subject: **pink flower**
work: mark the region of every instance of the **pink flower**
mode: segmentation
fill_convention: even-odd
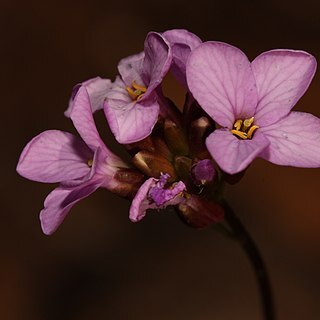
[[[69,109],[71,119],[81,137],[80,138],[69,133],[57,130],[49,130],[41,133],[30,141],[24,149],[21,155],[17,166],[17,170],[20,175],[31,180],[48,183],[61,183],[46,197],[40,216],[43,232],[48,235],[53,233],[62,222],[72,207],[79,201],[88,196],[101,186],[113,191],[120,187],[120,182],[115,178],[120,168],[127,169],[127,165],[119,158],[109,151],[101,139],[94,123],[88,93],[85,87],[81,86],[77,92],[72,104]]]
[[[320,167],[320,119],[308,113],[290,111],[307,89],[314,75],[316,68],[316,61],[313,56],[303,51],[287,50],[272,50],[261,54],[250,63],[244,53],[237,48],[221,42],[206,42],[197,47],[190,55],[187,65],[187,79],[189,88],[195,98],[203,108],[220,127],[208,136],[206,143],[208,150],[221,169],[230,174],[235,174],[245,169],[257,156],[276,164],[303,167]]]
[[[119,62],[118,69],[121,77],[118,76],[110,89],[105,94],[105,98],[104,111],[111,130],[118,142],[124,144],[132,143],[141,140],[149,135],[158,119],[160,108],[157,98],[156,90],[171,66],[172,57],[170,47],[168,43],[159,33],[151,32],[146,38],[143,52],[123,59]]]

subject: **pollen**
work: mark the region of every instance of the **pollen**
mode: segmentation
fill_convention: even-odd
[[[146,93],[147,89],[145,86],[137,84],[135,81],[132,81],[131,87],[127,86],[126,89],[129,95],[133,101],[137,101],[141,99],[144,95]]]
[[[254,132],[260,127],[256,125],[254,125],[254,117],[252,117],[244,120],[241,119],[237,120],[236,120],[231,131],[231,133],[239,138],[244,140],[248,139],[252,139]]]

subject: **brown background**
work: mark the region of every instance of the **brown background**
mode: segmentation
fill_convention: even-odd
[[[2,168],[0,242],[0,318],[14,320],[161,319],[209,319],[236,320],[261,319],[256,283],[249,264],[240,248],[229,240],[211,230],[196,231],[185,227],[173,213],[151,214],[138,225],[128,221],[128,203],[104,190],[100,190],[76,206],[61,228],[51,237],[43,236],[37,219],[45,196],[54,187],[24,180],[15,173],[15,167],[22,148],[33,136],[44,130],[53,128],[74,132],[71,122],[63,116],[72,86],[81,81],[97,75],[114,79],[118,59],[141,50],[147,31],[162,31],[173,28],[187,28],[205,40],[218,40],[228,42],[241,48],[251,58],[264,51],[274,48],[305,49],[320,59],[320,16],[317,1],[300,1],[299,5],[289,0],[235,1],[215,1],[197,0],[187,6],[186,1],[164,0],[160,2],[138,1],[50,1],[0,1],[1,91],[2,115],[1,120]],[[319,203],[320,169],[302,169],[279,167],[257,159],[240,183],[227,189],[227,198],[255,239],[267,263],[273,286],[279,319],[320,319],[320,249],[320,214]],[[320,76],[318,72],[307,94],[301,99],[296,108],[320,116]],[[167,89],[179,102],[182,98],[174,83],[169,81]]]

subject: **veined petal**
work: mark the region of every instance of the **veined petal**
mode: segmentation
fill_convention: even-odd
[[[129,217],[131,221],[136,222],[140,221],[145,215],[148,208],[155,208],[155,204],[152,204],[150,200],[147,198],[150,188],[155,185],[156,181],[157,180],[153,178],[149,178],[149,179],[145,181],[139,189],[131,204],[131,206],[129,212]]]
[[[172,60],[172,56],[171,51],[169,44],[163,37],[160,33],[150,32],[147,36],[145,41],[144,48],[145,56],[143,66],[143,77],[148,88],[147,92],[142,99],[146,99],[149,94],[154,91],[155,88],[160,85],[164,77],[168,71],[171,65]]]
[[[265,149],[260,156],[265,159],[273,163],[280,165],[285,165],[299,167],[320,167],[320,119],[308,113],[296,112],[291,112],[289,115],[276,123],[267,127],[259,129],[270,142],[269,147]]]
[[[185,29],[171,29],[173,30],[168,30],[163,33],[162,34],[165,39],[172,45],[177,44],[177,43],[184,44],[190,47],[191,50],[195,49],[198,45],[202,43],[201,39],[199,37]]]
[[[162,34],[169,43],[172,49],[173,63],[171,69],[173,73],[176,78],[183,86],[187,87],[186,76],[186,63],[189,56],[190,52],[202,43],[200,38],[194,34],[186,30],[182,29],[174,29],[166,31]]]
[[[105,104],[104,111],[111,130],[118,142],[122,144],[127,144],[142,140],[150,134],[158,118],[159,110],[159,104],[154,100],[147,99],[140,102],[133,101],[129,102],[119,101],[121,100],[111,102],[106,100]]]
[[[109,90],[112,85],[111,80],[109,79],[102,79],[101,77],[97,77],[88,80],[82,83],[78,84],[73,88],[71,97],[69,103],[68,109],[65,112],[65,116],[70,117],[70,114],[73,107],[74,99],[80,87],[83,86],[86,88],[90,99],[91,108],[93,113],[98,110],[99,110],[103,108],[103,104],[105,97],[106,92]]]
[[[72,120],[75,127],[82,138],[85,142],[90,148],[95,149],[99,147],[103,150],[109,152],[102,141],[95,125],[91,109],[90,101],[88,93],[85,87],[83,86],[79,88],[79,89],[74,99],[74,103],[70,115],[71,120]]]
[[[59,187],[55,189],[49,194],[45,200],[44,204],[44,208],[40,213],[40,217],[42,229],[45,234],[49,235],[56,231],[67,215],[72,207],[78,202],[84,198],[88,196],[98,189],[102,182],[103,181],[95,181],[94,183],[90,183],[78,186],[77,188],[71,188]]]
[[[31,140],[24,149],[20,157],[17,167],[17,172],[22,176],[31,180],[48,183],[62,182],[68,180],[79,179],[89,174],[90,168],[88,165],[88,160],[92,159],[93,153],[82,140],[69,133],[57,130],[50,130],[43,132]]]
[[[200,45],[191,52],[187,64],[187,80],[190,91],[203,109],[221,126],[231,128],[236,119],[246,119],[252,117],[255,111],[257,100],[257,95],[255,81],[251,68],[250,62],[243,52],[237,48],[227,44],[219,42],[207,42]]]
[[[272,50],[259,55],[252,63],[252,68],[256,81],[258,93],[258,103],[255,118],[257,124],[261,126],[267,126],[276,122],[288,114],[292,108],[304,93],[307,89],[313,77],[316,70],[316,61],[313,56],[303,51],[287,50]]]
[[[124,58],[119,62],[118,67],[119,74],[121,75],[123,82],[124,80],[125,85],[131,87],[133,81],[140,85],[145,85],[145,84],[142,78],[143,66],[144,56],[145,56],[144,52],[140,52],[140,53]]]
[[[220,168],[227,173],[231,174],[235,174],[244,170],[269,144],[268,140],[261,134],[257,131],[254,135],[253,139],[249,140],[241,140],[236,137],[228,130],[222,129],[218,129],[208,136],[206,143],[209,152]]]

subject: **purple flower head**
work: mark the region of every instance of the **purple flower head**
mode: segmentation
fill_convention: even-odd
[[[175,29],[166,31],[162,34],[164,38],[168,41],[171,47],[172,53],[172,64],[171,68],[172,72],[178,81],[185,87],[187,87],[186,74],[186,66],[187,60],[192,50],[199,46],[202,42],[200,38],[194,34],[186,30],[182,29]]]
[[[170,177],[168,174],[161,174],[159,179],[154,178],[150,178],[143,183],[132,202],[130,209],[130,219],[134,222],[140,221],[145,215],[147,209],[162,209],[170,205],[176,205],[184,201],[185,201],[184,194],[186,188],[185,184],[181,181],[171,184],[167,185],[167,182]]]
[[[310,114],[290,111],[307,89],[314,75],[316,68],[316,61],[313,56],[303,51],[287,50],[272,50],[261,54],[250,63],[244,53],[237,48],[221,42],[208,42],[202,44],[191,53],[187,65],[187,79],[189,88],[195,98],[204,109],[220,127],[208,136],[206,143],[208,150],[221,169],[231,175],[242,171],[258,156],[276,164],[303,167],[320,167],[320,119]]]
[[[152,32],[147,35],[144,46],[144,51],[140,53],[121,60],[118,66],[119,73],[121,77],[117,77],[110,90],[105,93],[105,98],[104,111],[108,121],[110,128],[118,142],[125,144],[132,143],[141,140],[150,134],[158,118],[160,107],[157,98],[156,89],[161,83],[171,65],[172,58],[170,46],[163,36],[158,33]]]
[[[78,89],[78,90],[73,102],[69,110],[71,118],[81,138],[80,138],[69,133],[57,130],[49,130],[43,132],[31,140],[24,149],[21,155],[17,166],[17,170],[20,175],[31,180],[48,183],[60,183],[60,185],[49,194],[45,200],[44,207],[40,214],[40,218],[43,230],[45,234],[52,234],[62,222],[72,207],[79,201],[88,196],[101,186],[110,190],[115,190],[118,186],[118,182],[114,178],[119,168],[127,168],[126,164],[119,158],[107,149],[100,137],[94,123],[88,93],[84,85]]]

